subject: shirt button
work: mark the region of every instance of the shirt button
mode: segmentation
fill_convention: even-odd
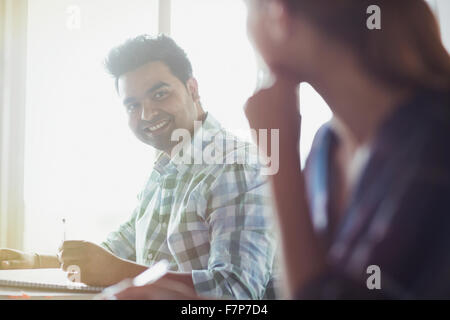
[[[148,253],[148,258],[150,261],[153,257],[153,254],[151,253],[149,255]]]

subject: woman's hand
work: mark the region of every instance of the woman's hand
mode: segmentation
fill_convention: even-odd
[[[300,137],[300,116],[298,102],[298,82],[288,78],[284,78],[279,76],[271,87],[259,91],[252,96],[247,102],[245,108],[245,112],[251,128],[257,131],[261,129],[267,129],[270,137],[270,130],[278,129],[280,136],[280,145],[286,145],[297,150]],[[264,152],[272,150],[269,143],[266,151],[266,146],[260,144],[259,141],[255,141]],[[267,140],[270,143],[270,139]]]
[[[245,110],[251,129],[279,129],[280,138],[279,145],[279,170],[270,178],[275,206],[277,215],[284,262],[285,283],[289,296],[292,296],[318,273],[324,268],[324,256],[316,237],[310,217],[308,201],[306,194],[304,177],[301,170],[299,150],[300,130],[301,120],[298,105],[298,84],[289,77],[278,77],[273,86],[258,92],[248,100]],[[273,149],[261,150],[265,146],[257,141],[260,151],[266,152]]]

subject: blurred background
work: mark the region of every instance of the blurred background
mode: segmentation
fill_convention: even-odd
[[[137,202],[136,196],[150,174],[154,158],[154,150],[138,141],[128,128],[126,113],[115,92],[113,79],[105,72],[102,62],[109,50],[126,39],[144,33],[155,35],[162,32],[171,36],[187,53],[192,63],[204,107],[231,131],[248,139],[248,127],[242,108],[246,100],[254,91],[263,74],[264,67],[252,48],[246,34],[246,9],[244,0],[0,0],[0,246],[51,253],[57,249],[63,238],[62,218],[66,219],[66,232],[69,239],[83,239],[99,242],[129,217]],[[330,119],[331,113],[322,98],[308,85],[302,85],[300,94],[302,118],[301,156],[303,165],[309,150],[315,133],[322,124]],[[439,20],[445,44],[450,50],[450,0],[429,0],[430,4]]]

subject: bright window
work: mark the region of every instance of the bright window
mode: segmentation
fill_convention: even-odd
[[[204,107],[219,119],[224,126],[239,135],[249,139],[248,124],[243,111],[243,107],[247,99],[254,92],[257,82],[257,73],[258,67],[253,49],[247,37],[246,26],[246,7],[243,0],[172,0],[172,34],[174,38],[187,52],[193,64],[194,74],[198,81],[200,93]],[[304,164],[317,129],[331,117],[331,113],[327,105],[324,101],[311,86],[303,84],[300,97],[302,118],[301,157]]]
[[[152,167],[153,151],[137,140],[128,128],[126,114],[115,92],[113,81],[103,68],[102,61],[110,48],[127,38],[142,33],[157,33],[158,0],[30,0],[29,4],[26,151],[25,196],[25,249],[52,251],[56,249],[62,240],[62,217],[67,219],[67,234],[68,238],[100,241],[129,216],[136,202],[136,196]]]
[[[156,34],[158,26],[158,0],[30,0],[29,5],[26,147],[25,198],[26,209],[25,222],[25,250],[52,251],[57,248],[62,239],[62,218],[67,219],[67,238],[82,239],[98,242],[129,217],[136,203],[136,196],[150,173],[155,151],[137,140],[128,128],[126,114],[116,94],[112,80],[103,69],[102,61],[109,49],[130,37],[143,33]],[[246,33],[246,8],[243,0],[171,0],[171,35],[190,57],[199,86],[201,99],[206,110],[211,112],[224,126],[239,135],[248,137],[248,125],[243,112],[243,105],[256,88],[258,66]],[[301,100],[303,118],[301,151],[303,163],[315,132],[320,125],[330,118],[330,113],[325,103],[310,86],[302,87]]]
[[[181,47],[185,49],[193,65],[194,75],[198,80],[201,99],[204,109],[214,115],[221,123],[225,127],[237,134],[247,137],[248,125],[243,110],[245,102],[255,89],[257,77],[257,66],[254,52],[247,38],[246,31],[246,7],[243,0],[172,0],[172,19],[171,34]]]

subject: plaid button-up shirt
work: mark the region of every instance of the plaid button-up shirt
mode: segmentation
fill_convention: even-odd
[[[139,197],[140,203],[129,220],[116,231],[110,234],[102,245],[117,256],[149,266],[162,259],[166,259],[170,262],[172,271],[192,272],[192,278],[197,293],[215,297],[224,297],[240,299],[262,299],[271,276],[275,247],[275,239],[271,222],[272,208],[270,201],[270,191],[251,150],[250,144],[244,143],[225,131],[215,119],[208,115],[201,126],[201,132],[195,133],[191,143],[192,153],[187,155],[193,162],[207,150],[222,154],[223,164],[181,164],[177,156],[172,159],[165,153],[159,154],[148,182]]]

